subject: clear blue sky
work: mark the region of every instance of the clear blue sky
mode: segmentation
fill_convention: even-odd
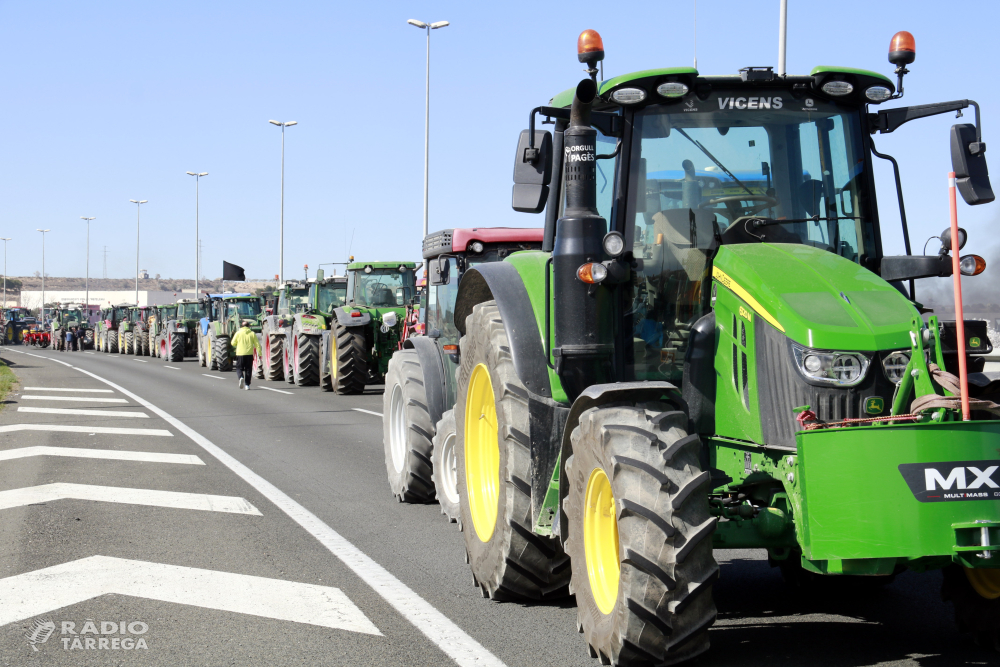
[[[404,22],[409,18],[452,23],[432,34],[431,229],[481,225],[541,225],[540,217],[514,213],[509,206],[513,152],[529,111],[584,76],[575,56],[575,37],[586,27],[601,31],[606,47],[605,76],[656,67],[691,64],[693,53],[693,2],[572,3],[380,2],[0,2],[0,111],[4,126],[0,184],[0,235],[9,237],[9,274],[26,276],[41,268],[40,227],[49,229],[45,263],[49,276],[84,275],[84,216],[96,216],[91,233],[91,276],[101,276],[102,246],[108,246],[108,277],[135,275],[135,207],[128,199],[149,199],[142,212],[141,266],[164,277],[194,277],[194,181],[185,171],[209,171],[200,188],[204,274],[218,277],[223,259],[245,266],[249,277],[269,277],[277,273],[280,133],[268,120],[297,120],[299,125],[286,130],[286,276],[301,276],[301,265],[343,260],[353,230],[353,254],[360,259],[418,259],[422,225],[424,34]],[[983,104],[984,140],[1000,147],[1000,97],[983,54],[998,25],[998,2],[968,1],[956,12],[938,2],[890,3],[846,0],[830,3],[790,0],[788,63],[790,73],[805,73],[820,63],[868,68],[892,75],[885,55],[892,33],[903,28],[915,33],[918,53],[901,105],[971,98]],[[776,65],[778,0],[700,2],[697,37],[699,70],[706,74],[734,74],[745,65]],[[948,115],[912,123],[876,143],[901,161],[914,247],[947,226]],[[960,221],[971,233],[970,245],[988,255],[1000,217],[996,203],[973,209],[960,203]],[[879,163],[880,207],[886,252],[902,252],[891,170]],[[994,180],[1000,190],[1000,149],[992,149]]]

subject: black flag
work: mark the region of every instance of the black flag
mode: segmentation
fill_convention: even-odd
[[[246,281],[245,273],[243,268],[225,261],[223,263],[223,281]]]

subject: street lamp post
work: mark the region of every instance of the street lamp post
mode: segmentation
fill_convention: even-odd
[[[7,308],[7,294],[6,285],[7,263],[7,241],[12,240],[11,238],[0,238],[0,240],[4,241],[4,268],[3,291],[3,308]]]
[[[45,233],[49,232],[49,229],[35,229],[42,233],[42,269],[41,273],[42,279],[42,289],[40,315],[40,321],[44,327],[45,323],[44,316],[45,286]]]
[[[426,31],[427,42],[426,53],[426,78],[425,101],[425,154],[424,177],[424,200],[423,233],[424,237],[428,235],[429,189],[429,116],[430,52],[430,31],[448,26],[449,21],[440,21],[432,23],[428,23],[413,19],[409,19],[407,23]]]
[[[283,280],[283,238],[284,224],[283,220],[284,202],[284,140],[285,128],[297,125],[297,121],[280,122],[273,120],[269,120],[271,124],[281,127],[282,144],[281,155],[281,198],[280,221],[279,258],[279,285]]]
[[[139,291],[139,250],[140,228],[140,215],[141,205],[148,202],[148,200],[138,200],[130,199],[129,202],[137,204],[137,239],[136,262],[136,272],[135,305],[139,306],[139,299],[138,295]]]
[[[199,210],[200,206],[199,202],[200,194],[200,177],[207,176],[208,172],[197,173],[188,171],[187,174],[196,177],[196,260],[195,293],[195,299],[198,299],[198,293],[200,269],[199,242],[200,238],[199,233]]]
[[[86,296],[85,309],[87,317],[87,321],[89,322],[90,314],[89,305],[89,222],[97,218],[93,217],[87,217],[81,216],[81,219],[85,220],[87,224],[86,256]]]

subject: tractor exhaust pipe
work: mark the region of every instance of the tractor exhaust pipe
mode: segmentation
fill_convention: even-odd
[[[603,261],[604,257],[602,242],[609,226],[596,207],[596,154],[597,132],[590,124],[591,110],[598,93],[597,83],[590,79],[584,79],[578,84],[572,105],[569,126],[565,131],[562,157],[565,188],[565,207],[563,215],[557,222],[554,246],[552,255],[554,298],[551,305],[554,315],[554,345],[552,349],[555,369],[570,400],[574,400],[588,386],[613,380],[613,355],[614,351],[612,290],[597,283],[584,281],[577,273],[584,264]]]

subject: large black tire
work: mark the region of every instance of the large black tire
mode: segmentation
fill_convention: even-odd
[[[324,359],[321,353],[321,362],[319,372],[319,386],[323,392],[333,392],[333,379],[332,366],[333,352],[335,348],[332,339],[330,342],[330,354]],[[320,344],[322,346],[322,338]],[[334,334],[331,331],[331,336]]]
[[[431,466],[431,454],[434,426],[429,415],[423,377],[416,351],[404,350],[395,354],[389,362],[383,398],[383,439],[385,462],[390,489],[393,495],[399,502],[416,503],[432,502],[435,497]]]
[[[227,372],[232,371],[232,359],[229,354],[229,344],[230,340],[228,336],[217,336],[212,339],[211,345],[214,369],[223,372]]]
[[[569,488],[564,504],[566,519],[566,547],[572,561],[572,589],[578,605],[578,623],[593,656],[613,665],[673,665],[692,658],[709,649],[708,629],[717,617],[711,589],[720,572],[711,549],[716,520],[709,513],[708,497],[710,472],[701,470],[699,455],[701,443],[697,434],[687,435],[687,416],[666,403],[652,403],[635,406],[593,408],[583,413],[571,436],[573,452],[564,465]],[[599,549],[609,541],[592,537],[599,531],[606,533],[608,512],[613,518],[619,548],[608,553]],[[612,587],[613,578],[589,573],[613,571],[607,563],[618,566],[619,577]],[[595,528],[589,540],[585,534],[585,521]]]
[[[944,579],[941,591],[942,599],[953,604],[956,622],[960,631],[971,635],[975,642],[981,646],[1000,652],[1000,597],[988,598],[977,592],[970,582],[964,568],[957,565],[951,565],[943,570]],[[997,570],[979,571],[980,576],[987,574],[992,580],[988,585],[992,593],[1000,592],[1000,577]]]
[[[123,334],[124,344],[121,348],[121,352],[126,355],[134,355],[135,346],[136,340],[134,331],[130,330]]]
[[[435,491],[442,513],[450,523],[457,523],[460,531],[462,529],[460,499],[458,489],[458,465],[456,448],[457,438],[454,410],[448,410],[438,422],[432,442],[431,462],[432,466],[432,478],[435,487]]]
[[[108,340],[107,343],[108,348],[107,351],[111,354],[115,354],[119,353],[119,333],[116,331],[110,331],[107,335]]]
[[[363,327],[345,327],[337,323],[332,333],[333,339],[331,343],[331,363],[335,365],[335,373],[333,379],[333,390],[340,395],[362,394],[368,379],[367,362],[367,347]]]
[[[282,369],[284,381],[289,384],[295,384],[294,350],[295,344],[295,337],[293,329],[285,329],[289,332],[285,336],[283,347]]]
[[[293,356],[295,383],[299,386],[315,386],[319,384],[319,352],[320,336],[312,336],[300,333],[293,329],[293,335],[295,339],[295,347],[293,351]]]
[[[570,563],[558,540],[532,533],[530,482],[530,457],[528,392],[517,377],[510,352],[511,348],[495,301],[478,304],[466,321],[466,335],[461,338],[461,364],[457,373],[457,397],[455,411],[457,440],[458,482],[465,545],[474,580],[484,596],[493,599],[547,599],[567,596],[570,577]],[[470,384],[482,398],[470,403]],[[469,452],[475,454],[472,464],[466,459]],[[474,495],[470,496],[470,475]],[[492,464],[488,461],[498,461],[494,471]]]
[[[167,345],[164,347],[168,354],[167,360],[171,362],[183,362],[186,342],[186,335],[174,332],[166,334]]]
[[[135,345],[134,354],[137,356],[148,356],[148,332],[139,330],[135,334]]]
[[[279,381],[283,379],[283,341],[281,337],[271,333],[266,328],[264,332],[265,340],[264,351],[266,357],[264,371],[264,379],[271,381]]]
[[[94,331],[91,329],[86,329],[84,333],[80,347],[80,350],[93,350],[95,346]]]

